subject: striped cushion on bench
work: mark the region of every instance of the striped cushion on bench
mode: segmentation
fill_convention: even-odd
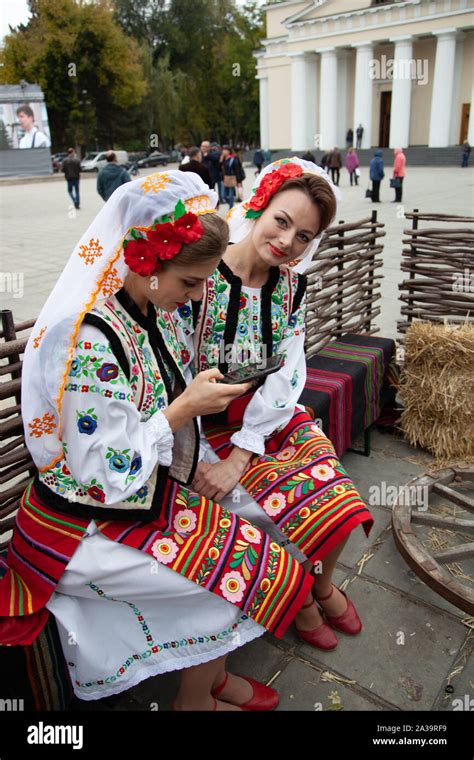
[[[2,703],[5,710],[49,711],[69,709],[73,696],[73,692],[66,662],[63,653],[54,616],[50,615],[47,624],[33,643],[28,646],[0,646],[1,699],[6,700]],[[0,562],[0,577],[2,577],[5,566]],[[1,554],[5,558],[6,550]]]
[[[305,388],[300,398],[300,403],[313,409],[323,431],[331,440],[339,457],[345,452],[365,429],[377,420],[384,405],[394,401],[395,393],[394,383],[395,367],[395,344],[394,340],[362,335],[347,334],[331,342],[307,361],[307,379]]]

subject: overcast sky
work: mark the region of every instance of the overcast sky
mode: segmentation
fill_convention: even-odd
[[[0,7],[0,39],[3,39],[4,36],[9,33],[9,24],[14,26],[27,21],[29,15],[28,6],[26,0],[1,0]]]

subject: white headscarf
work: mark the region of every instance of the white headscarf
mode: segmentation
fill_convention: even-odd
[[[284,161],[290,161],[302,167],[304,172],[316,174],[324,178],[330,186],[338,203],[341,199],[341,194],[339,188],[333,184],[326,171],[312,162],[296,157],[292,157],[278,160],[268,165],[262,170],[258,176],[250,197],[243,202],[234,206],[227,214],[226,219],[230,228],[230,242],[236,243],[241,241],[249,234],[256,219],[246,218],[245,214],[248,208],[248,204],[255,193],[264,176],[280,167]],[[322,239],[322,235],[313,239],[298,258],[298,264],[292,265],[295,270],[302,273],[307,269]]]
[[[26,443],[38,468],[43,471],[53,466],[63,455],[61,440],[61,408],[64,389],[73,357],[78,333],[85,314],[118,291],[122,287],[129,268],[125,263],[122,242],[131,227],[151,227],[155,219],[174,211],[179,200],[183,200],[187,212],[198,214],[215,212],[217,196],[196,173],[175,170],[155,173],[119,186],[80,239],[40,313],[25,350],[22,377],[22,411]]]

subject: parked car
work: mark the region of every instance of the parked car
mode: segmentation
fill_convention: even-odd
[[[81,163],[81,171],[88,172],[88,171],[97,172],[107,163],[106,156],[107,151],[102,151],[100,152],[91,152],[87,153]],[[129,159],[127,151],[115,150],[118,164],[126,166],[129,162]]]
[[[146,157],[141,159],[137,162],[140,169],[141,168],[152,167],[161,165],[166,166],[170,160],[169,154],[162,153],[157,151],[151,153]]]
[[[54,154],[51,158],[53,170],[54,174],[59,172],[61,168],[62,162],[67,156],[67,152],[62,152]]]
[[[139,151],[135,152],[128,153],[129,162],[125,167],[129,172],[132,167],[137,166],[138,162],[139,161],[147,157],[146,151]]]

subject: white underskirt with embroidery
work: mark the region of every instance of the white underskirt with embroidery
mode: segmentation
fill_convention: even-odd
[[[76,696],[84,700],[95,700],[122,692],[152,676],[201,664],[225,655],[265,633],[265,628],[246,616],[234,605],[190,581],[143,552],[105,538],[92,520],[85,536],[73,556],[46,607],[55,615],[63,650]]]
[[[73,556],[47,606],[56,618],[62,645],[76,696],[84,700],[94,700],[122,692],[152,676],[201,664],[224,655],[265,634],[264,628],[241,613],[237,607],[194,583],[142,552],[106,538],[91,520],[85,536]],[[264,531],[298,561],[303,562],[307,557],[288,540],[272,520],[239,484],[231,493],[220,501],[220,505],[246,519]],[[201,458],[210,463],[220,460],[201,433]]]

